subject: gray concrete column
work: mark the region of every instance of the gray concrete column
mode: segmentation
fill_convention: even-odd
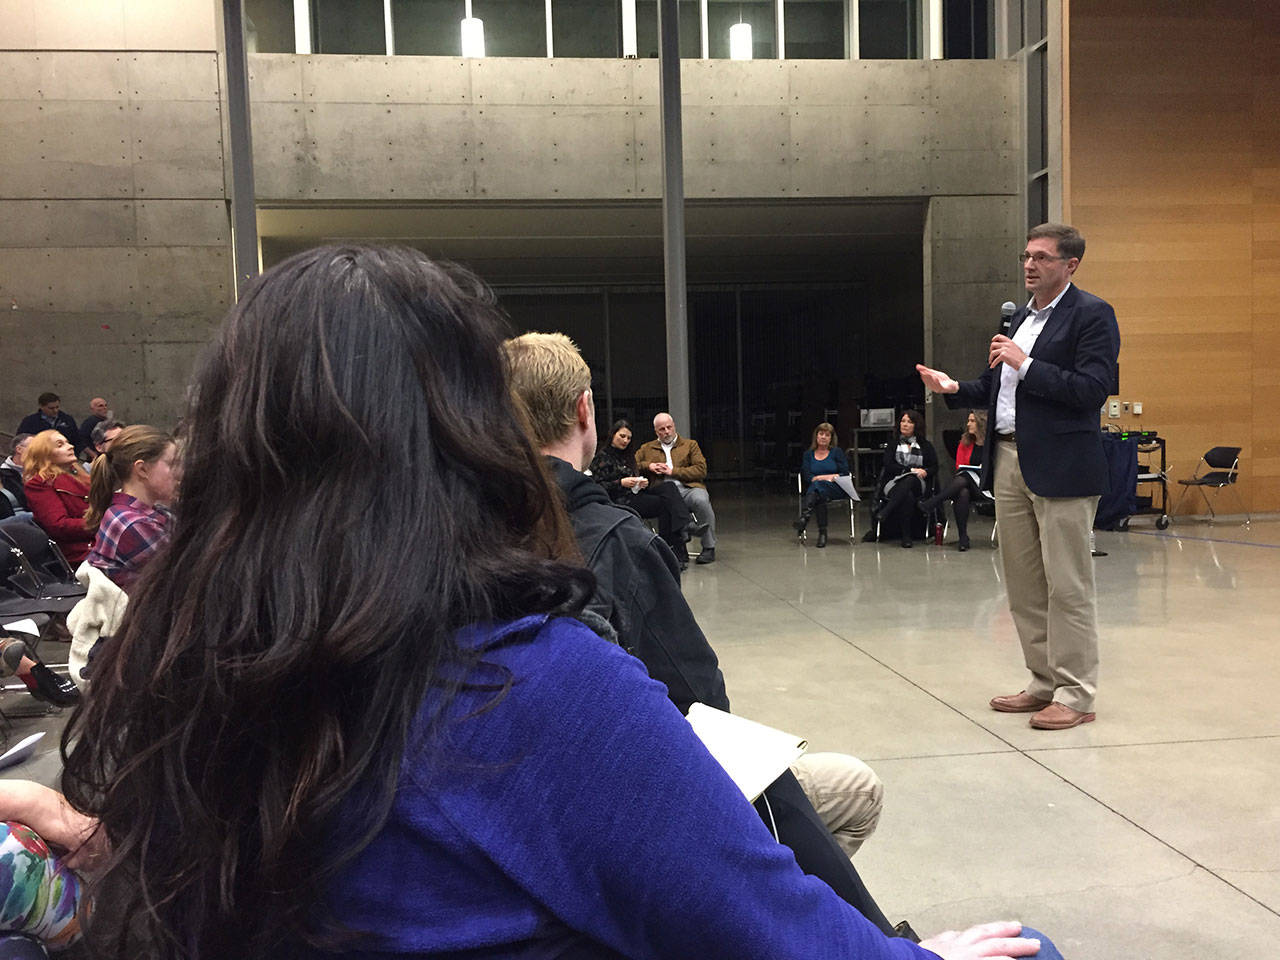
[[[222,0],[227,88],[227,102],[232,194],[231,199],[236,295],[237,300],[245,284],[259,273],[258,243],[247,64],[244,40],[242,0]]]
[[[661,122],[663,170],[664,279],[666,298],[666,332],[668,387],[668,409],[680,430],[687,435],[693,428],[691,418],[686,279],[681,88],[677,0],[659,0],[658,9],[659,31]]]

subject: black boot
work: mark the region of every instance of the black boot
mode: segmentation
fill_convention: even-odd
[[[808,523],[815,510],[820,498],[811,490],[804,495],[801,513],[799,518],[793,525],[799,537],[803,537]]]
[[[819,528],[818,538],[816,544],[816,548],[824,548],[827,544],[827,528]]]
[[[807,525],[812,515],[812,509],[803,509],[800,516],[793,524],[797,536],[802,538],[805,536]]]
[[[29,675],[19,676],[27,686],[30,694],[37,699],[61,707],[72,706],[79,702],[80,698],[79,690],[70,678],[61,676],[55,673],[44,664],[37,662],[31,669]]]

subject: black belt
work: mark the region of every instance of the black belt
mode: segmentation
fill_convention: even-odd
[[[997,441],[1008,442],[1012,443],[1016,441],[1016,434],[1012,432],[1007,434],[997,433],[996,432],[995,437]]]

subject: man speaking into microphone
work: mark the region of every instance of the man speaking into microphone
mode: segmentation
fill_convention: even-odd
[[[1110,487],[1097,417],[1116,377],[1120,337],[1113,307],[1070,283],[1085,251],[1084,237],[1072,226],[1044,223],[1030,230],[1021,260],[1030,301],[1010,318],[1008,334],[997,334],[990,342],[988,368],[975,380],[957,382],[944,372],[916,365],[926,388],[943,395],[948,407],[987,407],[988,422],[981,485],[994,492],[1001,556],[1010,607],[1031,679],[1020,693],[993,697],[989,705],[998,712],[1031,713],[1030,726],[1040,729],[1066,729],[1095,720],[1094,703],[1099,661],[1094,576],[1089,537],[1098,500]]]

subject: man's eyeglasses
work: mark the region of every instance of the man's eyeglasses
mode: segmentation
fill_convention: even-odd
[[[1027,260],[1031,260],[1038,264],[1042,264],[1056,260],[1066,260],[1071,258],[1064,256],[1057,256],[1049,255],[1041,251],[1034,252],[1036,253],[1024,252],[1019,256],[1019,263],[1025,264]]]

